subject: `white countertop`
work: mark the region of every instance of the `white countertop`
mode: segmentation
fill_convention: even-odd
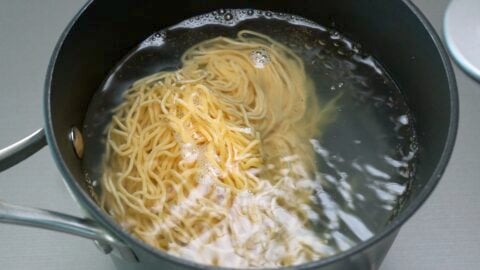
[[[380,270],[472,270],[480,267],[480,102],[480,85],[456,69],[460,98],[460,124],[456,147],[446,173],[434,193],[425,204],[403,228]],[[0,146],[5,146],[43,126],[42,100],[45,75],[50,56],[58,38],[70,19],[83,4],[85,0],[24,0],[18,1],[0,0],[0,92],[2,96],[0,110]],[[90,241],[67,235],[36,229],[0,224],[0,269],[73,270],[114,269],[109,257],[100,253]],[[50,155],[46,148],[19,165],[0,174],[0,198],[5,201],[60,211],[79,216],[80,211],[68,193]],[[414,0],[435,26],[440,31],[447,0]]]

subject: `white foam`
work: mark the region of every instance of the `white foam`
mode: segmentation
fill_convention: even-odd
[[[221,9],[207,14],[199,15],[183,21],[169,28],[169,30],[180,28],[197,28],[206,25],[213,25],[234,26],[246,20],[262,18],[267,19],[273,19],[282,20],[294,25],[298,25],[306,27],[318,29],[324,31],[327,29],[310,20],[294,15],[283,13],[279,13],[268,11],[245,9]]]
[[[148,47],[156,47],[161,46],[165,44],[166,33],[165,31],[161,31],[152,35],[141,43],[139,46],[139,50],[140,49]]]
[[[183,161],[187,163],[192,163],[196,161],[201,153],[200,149],[195,145],[192,143],[186,143],[181,145],[181,153]]]

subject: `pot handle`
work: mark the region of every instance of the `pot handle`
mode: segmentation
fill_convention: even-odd
[[[138,260],[134,253],[125,245],[106,231],[93,220],[86,218],[80,218],[57,212],[20,206],[7,203],[0,200],[0,223],[6,223],[46,229],[70,234],[93,240],[97,246],[105,253],[112,253],[130,262],[137,262]],[[0,172],[5,170],[24,160],[38,151],[43,147],[47,145],[44,129],[40,129],[23,139],[11,145],[0,150]]]
[[[13,166],[27,158],[35,153],[45,146],[47,145],[45,134],[43,129],[40,129],[23,139],[11,145],[0,150],[0,172],[1,172]]]

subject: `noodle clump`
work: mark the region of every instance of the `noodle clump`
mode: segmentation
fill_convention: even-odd
[[[172,254],[202,263],[225,266],[247,267],[292,265],[324,257],[333,252],[312,229],[319,216],[311,207],[313,193],[321,189],[315,170],[314,154],[308,139],[319,135],[321,129],[331,118],[332,105],[328,104],[321,108],[314,94],[314,86],[306,74],[302,60],[288,48],[266,36],[252,31],[240,31],[235,39],[221,37],[208,40],[197,44],[184,53],[180,70],[155,73],[134,83],[124,96],[124,102],[116,108],[108,132],[102,186],[101,205],[129,232],[151,245]]]

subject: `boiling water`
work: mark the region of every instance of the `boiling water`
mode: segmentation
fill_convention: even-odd
[[[179,59],[185,50],[201,41],[220,36],[234,37],[239,30],[246,29],[253,30],[267,35],[289,47],[303,59],[308,74],[315,81],[317,96],[321,102],[325,103],[340,95],[335,121],[328,125],[320,138],[311,138],[310,142],[317,155],[318,165],[317,177],[321,183],[322,190],[316,190],[313,207],[320,218],[314,220],[316,233],[336,252],[348,249],[360,242],[368,239],[381,230],[395,215],[406,196],[415,171],[416,142],[412,119],[405,101],[400,91],[381,65],[358,44],[332,29],[328,29],[305,19],[290,15],[253,10],[218,10],[210,14],[198,16],[150,36],[119,63],[101,86],[90,105],[84,125],[84,131],[86,144],[84,160],[85,170],[97,193],[101,191],[98,184],[101,173],[102,155],[105,148],[105,130],[111,119],[111,110],[122,102],[122,94],[136,80],[159,71],[177,69],[181,67]],[[268,64],[269,56],[264,51],[252,52],[251,59],[258,68]]]

